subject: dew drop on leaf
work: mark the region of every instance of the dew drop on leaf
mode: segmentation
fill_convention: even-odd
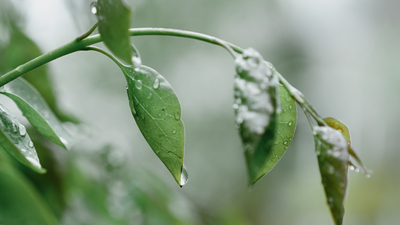
[[[292,126],[293,124],[293,122],[291,120],[289,123],[288,121],[288,126]]]
[[[29,145],[32,149],[34,146],[34,145],[32,141],[30,141]]]
[[[19,126],[19,132],[21,136],[25,136],[26,134],[26,129],[24,125],[21,124],[17,125]]]
[[[97,14],[97,2],[95,1],[93,2],[92,2],[90,6],[91,8],[91,13],[95,15]]]
[[[186,168],[183,164],[182,169],[180,181],[180,184],[178,184],[182,187],[187,183],[188,179],[188,173]]]
[[[180,113],[178,112],[176,112],[174,117],[176,120],[180,120]]]
[[[173,130],[172,133],[175,134],[176,134],[176,130]]]
[[[153,86],[154,89],[158,89],[160,85],[160,82],[158,78],[156,79],[155,80]]]
[[[147,98],[147,99],[151,99],[152,97],[152,93],[150,93]]]
[[[135,80],[135,87],[140,90],[142,88],[143,84],[141,80]]]

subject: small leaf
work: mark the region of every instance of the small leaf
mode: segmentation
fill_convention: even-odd
[[[343,223],[344,209],[344,203],[347,190],[348,176],[348,165],[350,158],[347,142],[343,135],[338,131],[330,127],[326,126],[321,127],[315,126],[313,131],[319,167],[322,179],[322,183],[324,187],[329,207],[336,225],[340,225]]]
[[[54,215],[44,201],[30,182],[17,170],[13,167],[7,154],[0,148],[0,224],[32,224],[51,225],[58,224]]]
[[[1,147],[17,160],[28,167],[36,172],[41,173],[45,173],[47,170],[43,169],[39,161],[38,155],[30,138],[26,131],[26,128],[12,115],[10,111],[0,104],[0,147]]]
[[[130,67],[122,67],[128,84],[127,92],[130,106],[134,118],[142,134],[152,149],[155,153],[165,165],[173,176],[179,185],[182,186],[187,182],[187,173],[183,164],[184,148],[184,126],[181,117],[181,110],[180,103],[175,93],[167,80],[156,71],[148,67],[144,66],[134,69]]]
[[[347,126],[342,122],[336,119],[332,118],[324,118],[326,119],[322,119],[327,123],[327,125],[339,131],[343,135],[346,140],[348,144],[348,146],[349,154],[355,158],[359,165],[359,166],[354,165],[354,164],[349,161],[349,164],[354,167],[358,170],[363,171],[361,172],[368,174],[372,172],[368,170],[364,167],[364,166],[361,160],[355,151],[352,149],[351,144],[350,132]]]
[[[292,141],[294,135],[297,122],[297,113],[295,100],[291,97],[289,92],[283,86],[279,86],[279,95],[282,109],[280,113],[277,118],[275,132],[275,137],[271,151],[271,154],[267,158],[259,171],[255,177],[255,181],[259,180],[262,177],[272,170],[273,168],[283,156],[290,145]]]
[[[99,23],[99,32],[105,44],[111,51],[111,52],[125,63],[132,66],[131,51],[130,38],[129,34],[130,22],[130,15],[131,11],[126,5],[123,0],[98,0],[97,5],[97,13],[96,13]]]
[[[51,141],[65,148],[69,148],[73,143],[73,139],[67,131],[63,127],[56,117],[52,112],[40,95],[31,85],[21,78],[18,78],[4,86],[0,93],[5,95],[11,98],[17,105],[24,115],[28,120],[40,133]]]
[[[278,78],[269,68],[260,54],[252,48],[245,50],[243,54],[238,56],[235,61],[237,75],[234,81],[235,99],[234,107],[236,124],[239,129],[239,133],[243,143],[249,176],[249,184],[252,185],[260,178],[259,174],[268,158],[272,153],[272,147],[274,143],[274,139],[277,121],[277,117],[280,105],[279,98]]]

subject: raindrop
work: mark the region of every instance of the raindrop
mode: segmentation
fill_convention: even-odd
[[[26,130],[25,126],[24,126],[21,124],[17,125],[19,126],[19,132],[21,136],[25,136],[26,134]]]
[[[19,150],[23,153],[27,152],[27,150],[22,148]]]
[[[289,143],[286,141],[284,141],[283,144],[286,145]]]
[[[352,166],[349,166],[350,171],[351,170],[354,170],[355,168],[355,167],[351,165]]]
[[[293,124],[293,122],[291,120],[289,123],[288,121],[288,126],[292,126]]]
[[[135,80],[135,87],[140,90],[142,88],[143,84],[141,80]]]
[[[159,79],[156,79],[154,82],[153,87],[154,89],[158,89],[160,85],[160,83]]]
[[[18,126],[14,123],[12,123],[13,132],[15,133],[18,132]]]
[[[38,160],[39,159],[35,159],[29,156],[27,156],[26,159],[35,166],[39,168],[41,168],[41,166]]]
[[[150,93],[147,98],[147,99],[151,99],[152,97],[152,93]]]
[[[137,113],[133,105],[132,105],[131,109],[133,114],[134,115],[138,114]]]
[[[90,6],[91,8],[91,13],[95,15],[97,14],[97,2],[95,1],[93,2],[92,2]]]
[[[236,104],[241,104],[242,102],[243,101],[239,98],[238,97],[235,101]]]
[[[358,173],[359,171],[360,173],[360,169],[359,168],[355,168],[355,170],[354,171]]]
[[[293,108],[290,104],[289,109],[291,110]]]
[[[188,173],[186,168],[183,164],[182,168],[180,180],[180,184],[179,184],[182,188],[188,181]]]
[[[33,148],[34,146],[33,142],[31,140],[29,143],[29,147]]]
[[[133,66],[135,69],[140,67],[142,64],[142,63],[139,53],[133,44],[132,46],[131,44],[131,53],[132,57],[131,59]]]
[[[173,134],[177,134],[175,133],[178,131],[174,130],[172,132]]]
[[[233,108],[236,109],[240,108],[239,107],[239,105],[235,103],[234,105],[233,103]]]
[[[68,141],[62,137],[59,138],[62,143],[66,148],[68,144]]]
[[[176,112],[174,118],[177,120],[181,119],[180,118],[180,113],[178,112]]]

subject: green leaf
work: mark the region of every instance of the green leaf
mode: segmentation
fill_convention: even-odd
[[[182,186],[187,182],[187,173],[183,164],[184,148],[184,142],[185,136],[183,123],[181,119],[181,110],[180,103],[176,95],[171,86],[164,77],[160,75],[157,71],[145,66],[134,69],[130,67],[122,67],[128,84],[127,92],[130,106],[134,118],[142,134],[152,149],[164,164],[173,176],[179,185]]]
[[[131,52],[130,38],[129,34],[130,22],[130,15],[131,11],[126,5],[123,0],[98,0],[97,5],[97,16],[99,24],[99,32],[106,46],[110,49],[112,53],[124,62],[125,64],[132,65]]]
[[[347,190],[348,178],[348,165],[350,158],[347,142],[343,135],[338,131],[328,126],[319,127],[315,125],[313,131],[320,173],[322,178],[322,183],[324,187],[328,205],[329,205],[332,215],[336,225],[340,225],[343,223],[344,209],[344,203]]]
[[[51,141],[65,148],[69,148],[73,143],[73,139],[67,131],[63,127],[56,117],[52,112],[40,95],[32,86],[21,78],[18,78],[4,86],[0,93],[5,95],[11,98],[17,105],[28,120],[40,133]]]
[[[271,152],[267,157],[264,163],[255,177],[255,181],[259,180],[262,177],[272,170],[273,168],[283,156],[291,143],[294,135],[297,122],[297,113],[295,100],[291,96],[289,92],[283,86],[279,86],[279,94],[281,105],[281,111],[277,118],[275,132],[274,136],[275,136]]]
[[[273,148],[279,105],[279,84],[277,76],[269,68],[260,54],[252,48],[244,50],[243,54],[238,56],[235,61],[237,75],[234,81],[235,99],[234,108],[236,125],[239,129],[239,132],[244,148],[249,177],[249,185],[254,184],[262,175],[260,176],[263,167],[267,161],[272,155],[272,146]]]
[[[11,34],[10,41],[4,48],[0,49],[0,73],[5,73],[15,68],[20,65],[29,61],[42,54],[40,50],[36,44],[20,30],[17,26],[13,25],[11,28]],[[24,78],[37,89],[52,110],[61,121],[70,121],[75,123],[79,122],[76,119],[62,112],[58,107],[52,84],[50,77],[48,73],[47,65],[43,65],[23,75]]]
[[[45,173],[46,171],[41,165],[36,151],[30,138],[26,131],[26,128],[12,115],[10,111],[0,104],[0,146],[12,156],[17,160],[28,167],[36,172],[41,173]]]
[[[51,212],[49,208],[32,185],[29,182],[20,172],[13,168],[9,161],[8,155],[0,147],[0,224],[20,224],[43,225],[53,225],[58,223],[55,217]]]

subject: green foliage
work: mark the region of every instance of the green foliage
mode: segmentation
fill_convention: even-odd
[[[145,66],[134,69],[130,67],[122,67],[128,84],[127,92],[129,99],[129,104],[134,118],[142,134],[155,153],[165,165],[171,173],[179,185],[182,186],[187,182],[187,173],[183,164],[184,148],[184,142],[185,138],[184,127],[181,117],[181,109],[179,101],[176,95],[168,81],[156,71]]]

